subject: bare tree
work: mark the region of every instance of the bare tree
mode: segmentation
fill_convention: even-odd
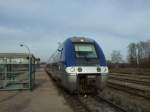
[[[135,66],[136,65],[140,67],[146,67],[150,66],[150,40],[149,40],[145,42],[142,41],[136,44],[134,43],[129,44],[128,49],[128,60],[130,64]]]
[[[113,50],[111,56],[111,62],[114,64],[118,64],[123,62],[122,56],[120,52],[121,51]]]
[[[131,65],[137,65],[138,62],[137,58],[138,60],[137,55],[137,44],[134,43],[130,43],[128,47],[128,60]]]

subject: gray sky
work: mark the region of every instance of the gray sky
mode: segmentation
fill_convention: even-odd
[[[105,55],[109,60],[112,50],[120,50],[124,57],[126,56],[127,48],[128,44],[132,42],[144,41],[150,39],[150,4],[150,0],[0,0],[0,52],[27,52],[25,48],[19,47],[19,43],[23,43],[29,46],[31,51],[35,54],[36,57],[40,57],[44,61],[48,60],[48,57],[57,49],[58,43],[64,41],[66,38],[74,36],[83,36],[92,38],[98,42],[104,51]]]

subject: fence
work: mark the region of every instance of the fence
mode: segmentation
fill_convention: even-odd
[[[0,90],[12,90],[27,89],[32,90],[34,86],[35,76],[35,57],[32,55],[21,53],[0,53]]]

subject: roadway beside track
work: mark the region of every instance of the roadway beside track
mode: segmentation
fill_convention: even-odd
[[[37,70],[36,75],[36,86],[33,90],[32,92],[28,91],[0,91],[0,112],[72,112],[72,110],[69,106],[65,100],[63,96],[57,89],[54,85],[51,80],[48,76],[44,71],[44,69],[39,69],[41,70]]]

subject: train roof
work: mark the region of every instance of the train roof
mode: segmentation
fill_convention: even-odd
[[[90,43],[94,42],[94,40],[89,38],[83,37],[72,37],[70,38],[72,42],[85,42]]]

